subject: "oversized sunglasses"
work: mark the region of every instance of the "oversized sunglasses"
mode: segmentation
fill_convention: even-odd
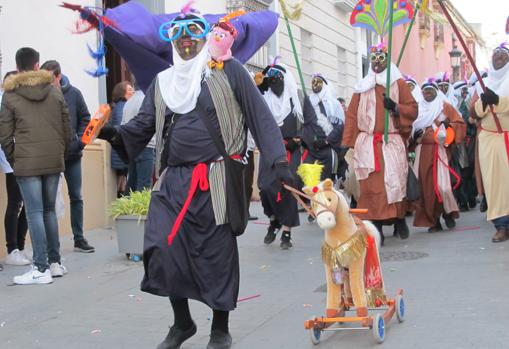
[[[163,23],[159,28],[159,34],[162,40],[169,42],[173,41],[179,38],[184,32],[188,35],[196,39],[201,39],[205,37],[209,32],[210,26],[206,20],[199,18],[200,19],[177,20],[173,20],[169,22]]]
[[[267,76],[271,78],[282,78],[283,76],[282,72],[280,70],[271,68],[267,73]]]
[[[370,58],[371,62],[376,63],[374,62],[384,63],[387,58],[387,54],[383,52],[379,53],[380,52],[375,52],[377,53],[372,53],[370,54]]]

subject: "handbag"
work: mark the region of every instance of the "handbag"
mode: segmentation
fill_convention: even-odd
[[[408,171],[407,182],[407,190],[406,197],[407,201],[416,201],[420,199],[420,189],[418,181],[416,176],[411,166],[409,165]]]
[[[201,111],[201,107],[198,102],[197,108],[208,131],[217,149],[224,159],[226,187],[226,214],[234,236],[239,236],[243,234],[248,224],[248,204],[244,178],[246,174],[246,165],[243,163],[232,158],[227,154],[224,143],[219,137],[218,133],[215,131],[210,119],[205,112]]]

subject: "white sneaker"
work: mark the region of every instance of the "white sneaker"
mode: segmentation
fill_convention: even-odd
[[[29,250],[25,248],[25,249],[20,251],[20,252],[25,258],[31,262],[33,261],[33,251]]]
[[[12,265],[22,266],[23,265],[29,265],[32,263],[23,255],[25,254],[21,253],[18,249],[14,249],[10,254],[8,254],[5,260],[5,264]]]
[[[39,284],[48,284],[54,282],[49,269],[42,273],[34,266],[32,266],[31,270],[22,275],[13,277],[13,282],[20,285]]]
[[[61,264],[59,263],[51,263],[50,266],[50,270],[49,268],[52,277],[61,277],[66,274],[67,274],[67,268]]]

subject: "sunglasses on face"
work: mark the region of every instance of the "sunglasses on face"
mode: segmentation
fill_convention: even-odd
[[[371,53],[370,58],[371,62],[375,63],[376,62],[382,63],[386,61],[387,57],[387,54],[383,52],[379,53],[379,52],[375,53]]]
[[[267,72],[267,76],[271,78],[278,78],[282,79],[283,77],[283,76],[282,72],[276,69],[271,69]]]
[[[181,37],[184,33],[196,39],[202,39],[209,33],[210,27],[207,21],[203,19],[191,19],[187,20],[180,20],[178,21],[174,20],[162,24],[159,29],[159,33],[162,40],[169,42],[173,41]]]

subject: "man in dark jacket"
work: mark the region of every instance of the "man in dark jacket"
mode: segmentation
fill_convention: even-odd
[[[65,176],[70,200],[71,216],[71,223],[74,239],[74,250],[78,252],[90,253],[95,251],[94,247],[89,245],[83,234],[83,210],[82,187],[82,179],[81,162],[83,145],[81,138],[90,120],[90,114],[80,90],[70,84],[69,79],[61,73],[61,65],[55,60],[49,60],[44,63],[41,68],[52,72],[54,76],[53,85],[61,89],[69,110],[69,114],[71,131],[71,142],[65,162]]]
[[[55,209],[55,204],[60,173],[65,170],[65,154],[70,144],[70,132],[68,109],[61,92],[52,85],[52,74],[39,68],[39,53],[31,48],[20,48],[15,55],[18,73],[7,78],[4,84],[4,92],[0,112],[0,143],[10,164],[13,169],[23,197],[33,249],[34,267],[25,274],[14,277],[14,284],[44,284],[51,283],[54,277],[63,276],[67,271],[61,264],[58,225]]]

